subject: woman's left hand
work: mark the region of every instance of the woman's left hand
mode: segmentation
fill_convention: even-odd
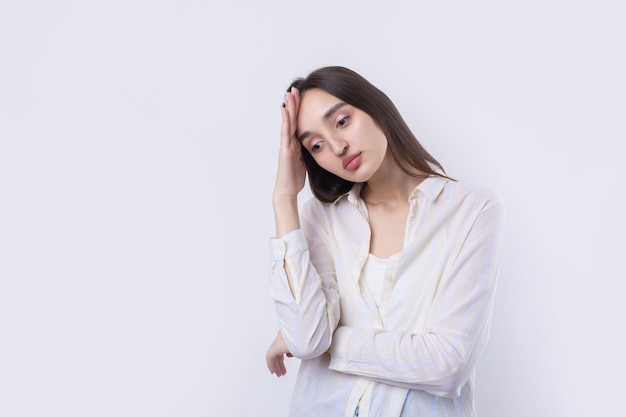
[[[291,353],[289,352],[281,331],[279,330],[274,340],[267,350],[266,357],[266,361],[268,368],[272,374],[276,374],[277,378],[286,374],[286,368],[284,362],[284,355],[292,357]]]

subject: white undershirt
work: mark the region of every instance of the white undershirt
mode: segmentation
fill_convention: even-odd
[[[376,257],[376,256],[370,253],[367,257],[362,273],[362,278],[368,285],[374,296],[377,306],[380,306],[382,298],[382,292],[384,280],[388,266],[389,266],[396,255],[385,259]]]

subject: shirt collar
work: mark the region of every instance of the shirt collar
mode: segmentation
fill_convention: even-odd
[[[347,192],[338,197],[332,204],[334,205],[336,204],[345,197],[347,197],[349,202],[355,205],[358,205],[358,201],[360,200],[360,192],[363,185],[363,183],[355,183],[351,189]]]
[[[442,191],[444,187],[449,180],[445,178],[433,175],[423,180],[414,190],[409,197],[409,201],[410,201],[416,198],[418,193],[419,192],[423,193],[429,201],[433,202],[438,196]]]
[[[442,191],[444,187],[449,180],[445,178],[434,175],[424,179],[414,190],[409,197],[409,201],[410,201],[416,198],[419,192],[423,193],[429,201],[433,202]],[[357,205],[360,200],[360,193],[364,183],[355,183],[353,187],[347,192],[338,197],[332,204],[336,204],[346,196],[350,203]]]

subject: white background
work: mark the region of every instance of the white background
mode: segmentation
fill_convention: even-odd
[[[307,1],[97,1],[0,1],[0,416],[38,416],[174,416],[285,416],[298,361],[289,360],[287,376],[278,380],[265,369],[264,354],[277,329],[268,289],[269,258],[268,239],[273,233],[271,202],[283,91],[292,79],[325,65],[344,65],[356,70],[389,95],[421,141],[454,178],[485,185],[500,194],[507,207],[506,237],[490,344],[477,369],[477,405],[480,417],[619,415],[623,411],[624,337],[625,220],[623,150],[626,137],[626,75],[624,8],[619,1]]]

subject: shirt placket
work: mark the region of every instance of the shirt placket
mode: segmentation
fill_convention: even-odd
[[[384,274],[381,302],[380,306],[378,307],[379,315],[378,324],[381,329],[385,328],[386,317],[388,309],[389,301],[391,297],[394,287],[396,281],[397,271],[397,259],[396,261],[389,263],[386,267]]]
[[[388,303],[391,298],[392,291],[397,280],[398,268],[398,262],[403,257],[399,256],[392,262],[387,265],[385,272],[385,277],[383,283],[383,290],[381,302],[379,309],[380,324],[383,329],[388,308]],[[411,194],[409,199],[410,205],[410,209],[405,228],[405,233],[403,251],[405,250],[408,245],[412,243],[413,239],[417,213],[417,201],[419,197],[419,190],[415,189]]]
[[[407,219],[407,223],[405,228],[404,245],[405,248],[412,243],[415,235],[414,231],[416,223],[417,212],[418,208],[418,201],[420,196],[420,192],[418,189],[414,189],[409,198],[410,208],[409,214]]]

